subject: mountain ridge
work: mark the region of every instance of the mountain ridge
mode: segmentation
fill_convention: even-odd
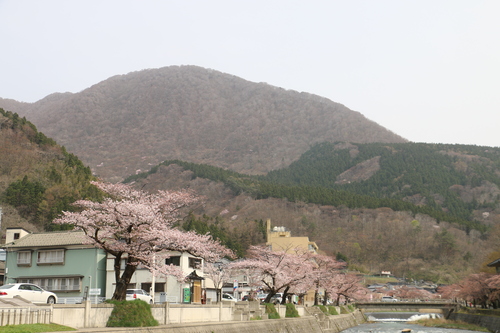
[[[179,159],[197,163],[205,163],[249,174],[262,174],[274,169],[285,167],[295,160],[313,144],[326,141],[377,142],[405,142],[408,141],[343,105],[315,95],[247,81],[236,76],[194,66],[171,66],[157,69],[151,69],[113,76],[78,93],[60,93],[52,94],[34,103],[17,104],[0,99],[0,107],[7,103],[11,110],[29,118],[39,129],[77,155],[99,176],[110,181],[118,181],[138,171],[144,171],[166,159]]]

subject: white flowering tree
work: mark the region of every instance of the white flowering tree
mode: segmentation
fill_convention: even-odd
[[[228,261],[224,262],[220,261],[221,262],[205,262],[203,274],[212,280],[217,293],[217,302],[221,302],[222,292],[222,288],[225,282],[227,282],[230,280],[231,274],[229,267],[230,262]]]
[[[353,300],[367,300],[368,298],[369,290],[363,286],[361,282],[361,278],[355,274],[351,273],[338,273],[333,276],[333,278],[328,281],[325,286],[325,289],[331,297],[335,299],[335,303],[337,306],[340,305],[342,299],[345,302]]]
[[[265,302],[269,303],[273,295],[279,292],[283,292],[283,297],[282,302],[284,303],[290,289],[307,282],[311,281],[311,273],[314,266],[309,253],[296,249],[295,253],[288,253],[284,251],[271,251],[267,246],[251,246],[247,252],[249,258],[231,264],[232,270],[248,270],[252,281],[257,284],[264,287],[268,292]]]
[[[314,285],[315,291],[315,296],[314,305],[318,305],[319,301],[319,294],[321,288],[326,292],[323,298],[323,305],[326,305],[327,301],[329,297],[328,292],[328,288],[332,280],[336,278],[340,272],[340,270],[345,268],[346,266],[345,262],[340,262],[330,256],[315,254],[311,256],[311,260],[314,262],[313,269],[311,273],[311,278]]]
[[[154,194],[136,190],[129,186],[122,184],[114,184],[99,182],[92,183],[110,196],[99,202],[95,202],[87,200],[79,200],[73,204],[83,210],[79,212],[64,212],[62,216],[53,222],[60,224],[72,224],[75,228],[84,231],[88,242],[114,256],[114,267],[116,286],[112,299],[123,301],[126,297],[126,289],[139,263],[156,274],[174,275],[181,281],[184,277],[182,272],[177,266],[157,264],[167,258],[169,251],[186,252],[210,262],[215,261],[225,256],[232,256],[232,252],[223,246],[209,235],[200,235],[193,232],[186,232],[173,227],[177,220],[180,208],[193,203],[197,200],[192,193],[181,191],[159,191]],[[122,259],[126,260],[125,268],[122,273],[120,266]]]

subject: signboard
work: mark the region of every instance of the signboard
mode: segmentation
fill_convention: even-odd
[[[239,289],[238,288],[238,280],[234,280],[233,285],[233,290]]]
[[[95,289],[90,289],[90,290],[89,294],[92,295],[100,295],[101,293],[101,288],[93,288]]]
[[[191,297],[190,288],[183,288],[183,303],[190,303],[191,301]]]

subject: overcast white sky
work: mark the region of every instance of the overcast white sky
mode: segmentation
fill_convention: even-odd
[[[326,0],[322,1],[264,0],[199,0],[159,1],[139,0],[0,0],[0,97],[29,102],[34,102],[54,92],[78,92],[114,75],[173,65],[197,65],[235,75],[250,81],[262,82],[288,89],[313,93],[343,104],[407,139],[418,142],[474,144],[500,147],[500,0]]]

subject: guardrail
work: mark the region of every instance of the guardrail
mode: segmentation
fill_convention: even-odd
[[[52,320],[52,308],[26,307],[28,308],[20,308],[0,309],[0,326],[12,325],[29,324],[49,324]]]
[[[58,298],[57,304],[82,304],[83,302],[83,297],[62,297]],[[91,302],[91,304],[99,304],[105,301],[107,299],[104,297],[90,297],[88,298]]]

